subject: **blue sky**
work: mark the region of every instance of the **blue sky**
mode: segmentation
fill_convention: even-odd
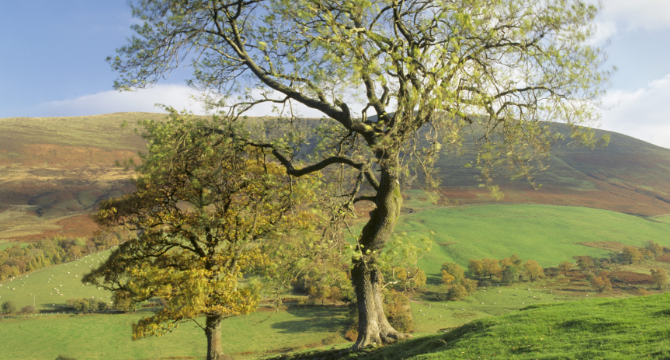
[[[28,1],[0,0],[0,109],[0,118],[15,117],[79,116],[129,111],[159,112],[153,104],[162,103],[201,113],[201,106],[188,97],[192,92],[183,82],[190,74],[190,68],[179,70],[152,88],[130,93],[113,92],[112,85],[116,75],[104,60],[107,56],[114,55],[114,49],[123,45],[126,38],[132,35],[130,25],[134,23],[127,0],[34,0]],[[609,39],[610,64],[618,67],[607,96],[603,99],[605,107],[600,127],[633,136],[670,149],[670,0],[602,0],[604,9],[597,18],[598,32],[596,43],[602,44]]]

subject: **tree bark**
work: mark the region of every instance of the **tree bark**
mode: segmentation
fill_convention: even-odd
[[[207,360],[232,360],[232,358],[224,354],[222,350],[221,337],[221,317],[217,315],[211,316],[206,316],[206,324],[205,331],[207,339]]]
[[[358,313],[358,337],[351,349],[356,350],[364,348],[372,344],[382,344],[391,343],[409,336],[395,330],[389,323],[383,311],[383,277],[376,261],[379,254],[392,235],[402,206],[402,199],[398,177],[398,155],[387,155],[380,161],[381,167],[381,177],[375,201],[376,208],[370,212],[370,219],[363,229],[359,242],[363,256],[359,259],[354,261],[351,272],[353,284],[357,299]]]

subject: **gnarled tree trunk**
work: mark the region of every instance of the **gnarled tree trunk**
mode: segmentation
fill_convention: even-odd
[[[224,354],[222,350],[221,339],[221,317],[217,315],[211,316],[206,316],[206,324],[205,331],[207,339],[207,360],[232,360],[232,358]]]
[[[394,230],[402,205],[402,199],[398,177],[398,154],[387,156],[381,161],[381,177],[375,203],[377,208],[370,212],[370,219],[363,229],[359,243],[362,247],[363,256],[358,260],[354,261],[351,272],[353,284],[357,299],[358,311],[358,337],[352,349],[357,350],[374,343],[381,344],[391,343],[408,336],[399,332],[390,325],[383,311],[383,277],[376,261],[379,253],[390,238]]]

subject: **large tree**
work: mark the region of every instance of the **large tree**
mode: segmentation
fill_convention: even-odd
[[[150,145],[137,170],[136,191],[123,197],[103,201],[95,219],[103,225],[115,229],[120,226],[136,231],[139,236],[120,245],[103,265],[81,279],[113,291],[116,305],[137,303],[156,297],[163,298],[165,307],[152,316],[143,318],[133,325],[133,339],[154,335],[159,336],[172,330],[184,321],[195,321],[204,330],[207,340],[207,360],[226,359],[221,346],[221,321],[225,318],[254,311],[258,303],[258,289],[238,281],[244,275],[257,268],[263,267],[269,260],[261,250],[263,243],[288,230],[307,226],[309,216],[295,209],[294,205],[310,193],[305,181],[290,181],[283,167],[254,155],[254,149],[209,130],[229,126],[224,122],[199,120],[173,112],[167,122],[145,122],[145,137]],[[201,324],[198,317],[205,317]]]
[[[190,85],[228,99],[222,104],[234,117],[257,105],[268,102],[294,114],[296,104],[321,112],[329,129],[322,132],[328,144],[306,165],[295,163],[296,148],[286,147],[286,142],[263,140],[254,143],[273,153],[291,175],[298,177],[331,166],[348,167],[355,173],[345,206],[360,201],[372,202],[374,207],[358,238],[358,255],[353,258],[351,272],[359,309],[359,336],[353,348],[394,341],[405,336],[390,326],[382,309],[382,278],[377,259],[393,232],[402,206],[401,186],[414,176],[413,169],[421,170],[429,186],[438,184],[431,174],[436,157],[450,145],[459,146],[468,128],[478,146],[475,165],[481,169],[482,184],[496,191],[491,181],[499,164],[514,169],[510,176],[532,178],[533,172],[544,168],[552,142],[561,136],[548,122],[566,122],[574,139],[594,145],[593,135],[579,126],[596,118],[595,105],[610,74],[601,69],[605,54],[588,42],[594,31],[592,23],[598,9],[579,0],[138,0],[133,3],[133,14],[144,22],[133,27],[137,34],[109,60],[119,74],[116,89],[144,88],[166,76],[183,61],[191,61],[195,72]]]

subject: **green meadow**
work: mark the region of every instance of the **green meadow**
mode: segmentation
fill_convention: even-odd
[[[203,357],[206,347],[204,332],[194,322],[186,322],[173,332],[160,337],[153,337],[135,341],[131,340],[131,324],[148,313],[139,312],[135,314],[113,315],[109,314],[42,316],[4,320],[0,324],[0,359],[53,360],[59,355],[69,356],[80,360],[109,359],[139,359]],[[284,351],[305,349],[305,345],[320,346],[333,340],[342,340],[336,332],[344,326],[346,307],[336,308],[310,307],[274,313],[270,312],[257,312],[250,315],[231,318],[224,321],[222,329],[222,342],[224,351],[238,358],[254,358],[272,353],[278,350]],[[204,327],[204,318],[200,322]]]
[[[465,267],[470,259],[492,258],[499,259],[516,254],[525,260],[532,259],[545,267],[556,266],[563,261],[574,261],[573,256],[584,255],[609,258],[609,251],[578,244],[587,242],[612,241],[628,245],[643,246],[650,240],[670,248],[670,222],[652,221],[647,218],[604,210],[582,207],[543,205],[474,205],[470,206],[430,209],[403,216],[396,229],[395,234],[405,233],[412,238],[429,237],[434,243],[433,249],[420,260],[420,267],[429,275],[438,276],[441,264],[448,261],[455,262]]]
[[[637,359],[670,359],[670,293],[618,300],[597,299],[529,306],[505,315],[475,320],[463,326],[440,335],[419,336],[393,345],[352,354],[347,354],[335,351],[322,351],[315,353],[281,357],[281,359],[357,359],[362,360],[403,359],[408,360],[449,359]]]
[[[577,255],[608,256],[608,251],[579,244],[584,242],[613,241],[642,247],[649,240],[670,247],[670,223],[667,217],[646,218],[590,208],[536,205],[498,205],[433,208],[430,202],[414,198],[411,205],[416,212],[402,217],[395,233],[415,239],[429,237],[434,243],[433,249],[420,260],[419,265],[428,274],[429,282],[424,292],[413,297],[411,303],[415,326],[415,339],[380,352],[368,353],[375,359],[395,359],[395,351],[407,358],[426,359],[457,358],[490,358],[495,354],[504,358],[579,358],[580,350],[567,350],[555,339],[559,334],[572,344],[606,344],[610,339],[621,342],[632,355],[655,349],[652,345],[618,332],[594,333],[581,330],[580,326],[604,326],[604,319],[611,315],[615,329],[627,329],[655,318],[653,314],[640,314],[640,320],[628,319],[622,312],[640,313],[646,298],[667,305],[670,301],[667,295],[633,299],[629,302],[615,302],[611,300],[573,301],[597,295],[588,289],[577,295],[551,291],[553,280],[483,288],[461,301],[438,301],[436,295],[446,292],[447,288],[439,284],[439,270],[442,263],[452,260],[466,267],[469,259],[507,257],[515,253],[525,260],[534,259],[544,266],[554,266]],[[195,323],[187,322],[174,332],[158,338],[131,341],[131,324],[141,317],[150,315],[150,309],[143,309],[134,314],[48,315],[6,317],[0,325],[0,359],[54,359],[60,354],[80,359],[146,359],[176,357],[200,357],[204,355],[205,337]],[[345,342],[341,337],[346,327],[346,307],[291,306],[276,313],[262,311],[226,320],[222,330],[223,350],[238,359],[248,359]],[[92,297],[110,302],[111,293],[81,283],[80,278],[106,258],[108,251],[42,270],[0,284],[0,302],[12,300],[18,308],[36,303],[38,309],[50,309],[72,298]],[[614,348],[593,345],[597,351],[590,358],[617,358],[598,354],[610,354]],[[565,318],[574,320],[575,328],[561,327],[553,323]],[[542,340],[527,337],[545,333],[553,335]],[[667,314],[660,308],[654,313],[667,322]],[[452,331],[438,337],[427,335],[445,331]],[[588,312],[594,312],[593,320],[585,319]],[[609,296],[627,297],[631,295],[619,293]],[[642,335],[652,337],[652,332],[644,330]],[[542,320],[536,324],[531,320],[532,316]],[[574,317],[568,314],[574,308]]]

